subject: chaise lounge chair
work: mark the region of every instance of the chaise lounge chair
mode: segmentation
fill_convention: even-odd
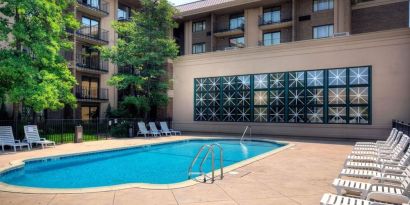
[[[392,204],[378,202],[374,202],[367,200],[359,199],[351,197],[342,196],[328,193],[327,193],[323,195],[320,202],[320,205],[394,205]]]
[[[407,145],[409,142],[409,137],[406,135],[403,135],[403,133],[404,132],[399,132],[400,140],[398,143],[394,143],[395,145],[391,147],[387,147],[371,150],[353,150],[351,154],[354,155],[373,155],[377,156],[385,154],[390,154],[392,153],[394,149],[404,149]],[[402,134],[403,136],[402,138]]]
[[[32,147],[33,144],[40,144],[42,147],[43,150],[45,146],[48,147],[48,145],[53,145],[54,148],[55,146],[55,142],[53,141],[48,140],[44,138],[40,138],[40,137],[37,126],[35,125],[28,125],[24,126],[25,137],[25,141]]]
[[[388,138],[384,141],[368,142],[357,142],[354,147],[375,147],[387,145],[393,141],[394,141],[395,137],[398,131],[396,128],[393,128],[390,133]]]
[[[4,151],[4,147],[6,146],[10,146],[14,148],[14,152],[16,152],[16,147],[19,147],[21,151],[23,149],[21,148],[25,146],[29,149],[27,150],[30,150],[30,145],[27,143],[23,143],[19,141],[21,140],[15,140],[15,139],[13,135],[12,127],[10,126],[0,126],[0,144],[2,148],[3,153]]]
[[[148,135],[155,136],[159,136],[160,134],[159,132],[151,131],[153,130],[148,131],[144,122],[138,122],[138,126],[139,130],[137,133],[137,136],[142,135],[144,135],[144,138],[148,137],[146,136]]]
[[[172,134],[178,135],[177,134],[181,135],[181,131],[177,131],[175,130],[169,129],[166,122],[160,122],[160,126],[162,131],[169,132]]]
[[[399,132],[397,129],[393,129],[395,130],[392,130],[391,134],[386,142],[387,143],[379,143],[372,145],[355,145],[353,148],[353,150],[364,150],[362,151],[371,150],[388,149],[392,149],[399,141],[401,138],[402,134],[400,135],[399,136]]]
[[[149,126],[151,131],[166,135],[167,137],[168,133],[170,135],[172,135],[170,131],[162,130],[158,130],[156,126],[155,122],[149,122]]]

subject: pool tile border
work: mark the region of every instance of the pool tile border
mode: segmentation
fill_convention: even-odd
[[[43,194],[67,194],[86,193],[103,192],[135,188],[159,190],[176,189],[195,185],[201,183],[203,177],[199,176],[196,178],[187,180],[182,182],[169,184],[159,184],[137,183],[132,183],[117,185],[89,188],[56,189],[48,188],[36,188],[21,186],[16,186],[0,182],[0,191],[18,193]],[[237,139],[239,138],[221,137],[203,137],[199,138],[189,138],[185,139],[162,142],[151,143],[139,145],[114,148],[75,153],[46,156],[34,158],[23,159],[11,161],[9,166],[4,168],[0,169],[0,175],[5,172],[15,169],[17,169],[25,165],[25,162],[40,160],[45,158],[62,157],[72,156],[95,153],[119,150],[140,147],[173,143],[190,140],[226,139]],[[283,141],[279,141],[262,138],[252,138],[256,140],[285,144],[284,146],[242,161],[223,168],[224,174],[260,160],[267,157],[294,146],[296,145],[294,144]],[[220,168],[214,172],[217,179],[220,175]],[[207,173],[208,176],[211,173]]]

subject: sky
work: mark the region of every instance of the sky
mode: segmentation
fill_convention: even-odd
[[[192,2],[197,0],[167,0],[169,1],[173,4],[175,5],[179,5]]]

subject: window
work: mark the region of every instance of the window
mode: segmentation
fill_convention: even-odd
[[[194,112],[194,120],[201,121],[246,122],[295,123],[340,124],[371,124],[371,66],[360,66],[358,67],[326,69],[258,74],[204,78],[194,78],[195,93],[194,98],[195,105]]]
[[[232,30],[240,28],[242,28],[244,24],[244,17],[241,13],[240,15],[234,15],[230,17],[229,25],[229,29]]]
[[[100,55],[99,51],[95,48],[90,46],[83,45],[81,50],[80,57],[81,58],[77,58],[77,66],[85,68],[96,69],[100,69]]]
[[[313,11],[315,12],[324,10],[333,9],[333,0],[314,0],[313,3]]]
[[[86,5],[88,5],[95,8],[99,8],[100,6],[100,0],[81,0],[82,3]]]
[[[82,77],[81,88],[81,97],[87,99],[98,99],[99,95],[98,96],[99,84],[99,80],[100,79],[91,77],[84,76]]]
[[[200,21],[198,22],[194,22],[193,25],[193,32],[198,32],[205,31],[206,26],[206,22],[204,21]]]
[[[281,13],[280,8],[268,8],[270,9],[265,9],[263,13],[263,20],[262,24],[268,24],[279,23],[281,20]]]
[[[193,54],[204,53],[206,50],[205,43],[200,43],[196,44],[193,44],[192,48],[192,52]]]
[[[99,21],[97,20],[86,17],[82,17],[82,21],[81,22],[82,24],[80,29],[80,33],[86,35],[93,36],[91,37],[98,38],[99,36]]]
[[[99,116],[99,111],[98,106],[81,106],[81,119],[84,120],[88,120],[97,119]]]
[[[281,33],[279,32],[273,32],[269,33],[265,33],[263,36],[263,44],[264,46],[275,45],[280,44],[281,40]]]
[[[118,6],[117,15],[117,19],[120,20],[128,20],[130,17],[130,8],[124,5],[119,4]]]
[[[313,28],[313,37],[314,39],[325,38],[333,36],[333,25],[326,25],[322,26],[317,26]]]
[[[229,40],[229,47],[244,47],[245,43],[244,37],[242,35],[241,37],[237,37],[231,38]]]

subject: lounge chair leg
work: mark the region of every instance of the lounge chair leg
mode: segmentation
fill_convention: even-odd
[[[14,152],[16,152],[16,146],[13,146]]]

